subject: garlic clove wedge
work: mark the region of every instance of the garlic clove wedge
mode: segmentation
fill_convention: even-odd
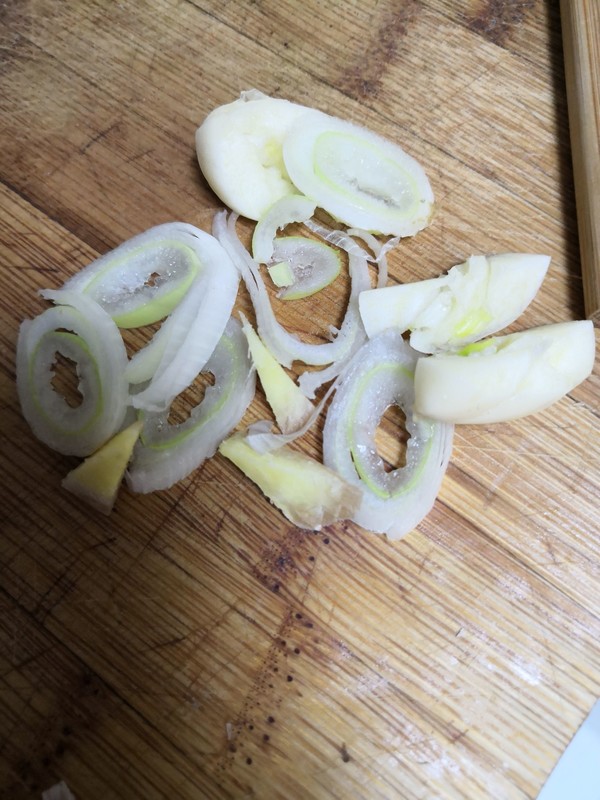
[[[580,320],[543,326],[500,337],[495,337],[472,344],[455,354],[439,354],[418,359],[415,373],[415,412],[429,418],[456,423],[490,423],[506,421],[540,411],[558,400],[589,376],[594,365],[595,341],[593,325],[590,320]]]
[[[496,332],[513,322],[533,300],[546,274],[551,258],[545,255],[508,253],[488,256],[471,256],[466,262],[450,269],[447,274],[434,279],[402,284],[364,292],[359,296],[359,307],[362,320],[368,335],[372,337],[389,327],[411,332],[410,341],[412,347],[425,353],[460,347]]]
[[[214,109],[196,131],[196,149],[198,161],[203,174],[216,195],[232,210],[253,220],[259,220],[274,203],[283,197],[297,192],[289,177],[283,162],[282,143],[292,125],[307,109],[284,99],[271,98],[255,90],[243,92],[238,100]]]

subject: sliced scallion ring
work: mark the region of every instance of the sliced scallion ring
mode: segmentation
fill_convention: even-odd
[[[202,401],[192,410],[188,419],[178,424],[168,423],[169,410],[159,413],[142,412],[140,417],[144,423],[141,439],[136,446],[133,459],[126,477],[127,483],[133,491],[144,493],[167,488],[185,477],[205,460],[213,455],[221,441],[226,437],[240,420],[255,394],[255,373],[247,352],[247,341],[237,320],[230,319],[221,338],[203,370],[214,375],[214,384],[207,387]]]
[[[290,195],[282,198],[272,205],[258,222],[255,228],[252,241],[252,256],[258,263],[267,264],[273,259],[273,245],[278,230],[294,222],[304,222],[313,216],[317,204],[307,198],[300,195]]]
[[[430,184],[420,164],[397,145],[364,128],[311,109],[295,120],[283,142],[283,157],[285,166],[292,181],[301,193],[312,199],[335,218],[348,225],[379,233],[409,236],[424,228],[430,221],[434,199]]]
[[[281,364],[290,367],[295,360],[314,365],[340,364],[349,358],[366,336],[359,319],[357,299],[359,293],[370,286],[370,281],[366,259],[357,255],[349,255],[349,269],[351,281],[351,295],[344,320],[333,341],[321,344],[306,343],[284,329],[276,319],[258,265],[242,245],[235,230],[237,215],[233,214],[227,218],[227,212],[218,212],[214,219],[213,233],[223,245],[238,268],[249,291],[255,310],[259,335],[270,351]]]
[[[95,260],[66,283],[64,288],[85,293],[101,305],[121,328],[132,328],[152,324],[169,315],[184,297],[200,270],[200,260],[196,245],[198,229],[185,223],[175,222],[156,226],[128,240],[110,252]]]
[[[352,484],[363,489],[362,502],[353,519],[365,529],[386,534],[391,539],[399,539],[415,527],[429,512],[436,498],[451,454],[453,426],[413,416],[414,392],[414,372],[417,355],[397,331],[388,330],[372,339],[362,347],[345,373],[330,405],[325,422],[323,444],[324,463]],[[407,431],[410,436],[407,445],[405,466],[387,471],[375,443],[375,433],[386,410],[391,405],[399,405],[405,414]]]
[[[196,228],[189,239],[198,260],[198,272],[185,296],[164,322],[149,344],[132,358],[127,371],[128,380],[133,384],[150,381],[142,390],[132,395],[132,403],[134,407],[151,411],[161,411],[168,407],[174,398],[194,380],[212,353],[224,330],[235,302],[239,280],[239,274],[225,250],[213,236]]]
[[[290,265],[295,277],[294,283],[290,286],[280,290],[277,295],[281,300],[292,300],[301,299],[312,295],[324,288],[334,281],[341,271],[341,260],[339,254],[329,246],[319,241],[300,236],[278,237],[273,243],[273,258],[277,261],[284,261]]]
[[[351,228],[347,231],[348,235],[361,239],[371,249],[375,256],[375,262],[378,268],[377,289],[385,287],[388,280],[387,252],[395,247],[399,242],[401,237],[397,236],[391,238],[383,244],[378,241],[373,235],[366,231],[355,228]]]
[[[345,232],[334,229],[331,229],[317,222],[313,219],[305,221],[304,225],[312,232],[318,235],[325,241],[350,253],[354,253],[366,258],[368,262],[375,263],[377,258],[371,255],[367,252],[350,237],[356,234],[357,228],[353,233],[351,229]]]
[[[128,386],[124,376],[127,359],[125,348],[117,326],[108,314],[92,299],[71,290],[45,291],[42,295],[56,304],[34,319],[22,322],[17,349],[17,386],[23,414],[38,439],[60,453],[85,457],[96,450],[118,431],[124,419],[128,403]],[[53,387],[54,367],[57,352],[76,364],[81,402],[73,408]]]

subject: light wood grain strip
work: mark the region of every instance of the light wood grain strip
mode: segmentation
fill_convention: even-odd
[[[600,326],[600,5],[593,0],[561,0],[561,15],[564,34],[565,70],[566,76],[579,233],[586,315],[596,326]]]

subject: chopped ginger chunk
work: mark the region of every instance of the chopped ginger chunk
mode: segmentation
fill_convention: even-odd
[[[66,476],[62,483],[63,487],[76,495],[101,512],[108,515],[113,508],[124,474],[143,425],[142,421],[136,421],[113,437]]]

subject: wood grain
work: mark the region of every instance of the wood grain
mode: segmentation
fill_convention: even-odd
[[[352,119],[396,140],[423,163],[435,189],[437,210],[432,225],[389,255],[392,282],[432,277],[475,252],[546,252],[553,257],[547,280],[512,330],[584,316],[559,16],[556,5],[533,0],[387,0],[363,3],[178,1],[130,2],[16,0],[4,5],[0,44],[0,271],[2,283],[0,326],[0,797],[30,800],[61,778],[85,800],[152,798],[394,798],[420,800],[495,797],[511,800],[533,799],[600,691],[600,439],[598,366],[591,378],[546,412],[513,423],[457,429],[452,461],[433,512],[407,539],[393,545],[346,522],[312,535],[292,527],[231,464],[218,455],[171,490],[141,497],[123,490],[113,515],[105,520],[60,490],[60,480],[76,461],[52,452],[34,439],[20,413],[15,388],[15,346],[19,323],[45,308],[36,290],[56,286],[99,254],[154,224],[180,218],[208,230],[219,203],[197,171],[193,132],[208,111],[251,86]],[[309,305],[281,312],[289,328],[303,335],[340,320],[348,284],[341,280]],[[319,456],[321,423],[296,445]],[[269,413],[261,390],[243,424]],[[251,316],[250,300],[241,291],[237,306]]]

